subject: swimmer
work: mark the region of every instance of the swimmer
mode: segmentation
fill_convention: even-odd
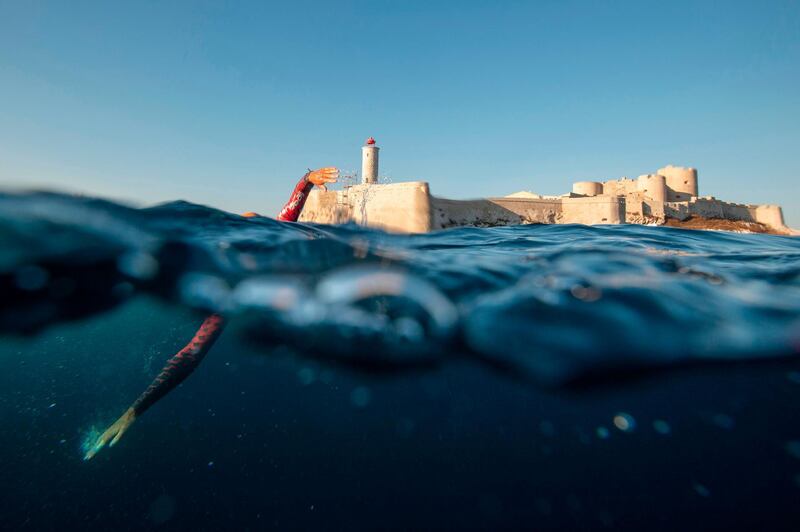
[[[213,314],[205,319],[191,341],[170,359],[148,387],[125,412],[125,413],[104,432],[85,455],[83,459],[88,460],[107,445],[114,446],[130,427],[132,423],[154,404],[189,376],[201,362],[223,330],[226,321],[221,315]],[[336,167],[325,167],[305,174],[297,184],[289,200],[278,215],[277,220],[293,222],[299,218],[309,193],[315,185],[326,191],[326,184],[335,183],[340,173]],[[258,217],[257,213],[247,212],[242,215],[248,217]]]

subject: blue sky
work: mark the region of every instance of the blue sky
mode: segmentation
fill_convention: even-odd
[[[361,2],[49,2],[0,0],[0,185],[55,187],[147,203],[181,198],[234,211],[277,212],[295,181],[307,168],[334,164],[345,170],[359,169],[361,143],[372,134],[381,146],[381,172],[393,180],[427,179],[435,195],[459,198],[503,195],[523,189],[551,195],[568,191],[575,180],[633,177],[669,164],[698,167],[700,192],[732,201],[781,204],[789,224],[800,228],[800,2],[687,1],[392,2],[377,0]]]

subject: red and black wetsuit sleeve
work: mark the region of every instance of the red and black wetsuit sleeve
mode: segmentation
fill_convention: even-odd
[[[132,406],[137,417],[143,413],[191,374],[200,363],[224,328],[224,320],[220,315],[212,314],[206,318],[190,342],[169,360],[147,389],[139,397]]]
[[[219,315],[213,314],[206,318],[193,338],[187,345],[171,358],[146,390],[140,396],[132,406],[137,417],[158,401],[189,376],[200,363],[221,333],[224,327],[224,319]],[[301,213],[309,192],[313,187],[306,174],[297,184],[289,200],[278,215],[278,219],[282,221],[296,221]]]
[[[297,184],[290,198],[278,215],[277,219],[281,221],[297,221],[301,213],[310,192],[314,185],[308,179],[309,174],[305,174]]]

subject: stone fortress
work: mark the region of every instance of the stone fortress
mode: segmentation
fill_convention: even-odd
[[[313,190],[299,220],[318,223],[340,223],[353,222],[394,232],[418,233],[458,226],[491,226],[540,223],[549,224],[618,224],[629,223],[735,229],[784,234],[797,234],[785,225],[781,208],[776,205],[748,205],[725,202],[710,196],[698,196],[698,170],[670,165],[635,179],[622,178],[603,182],[581,181],[573,184],[572,192],[558,196],[543,196],[529,192],[519,192],[508,196],[473,200],[450,200],[431,195],[428,183],[420,181],[378,184],[379,149],[371,137],[362,148],[361,183],[330,191]]]

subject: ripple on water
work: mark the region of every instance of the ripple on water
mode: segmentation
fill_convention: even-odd
[[[706,232],[630,225],[596,227],[553,225],[453,229],[421,235],[395,235],[360,227],[280,223],[266,218],[245,218],[181,201],[142,210],[105,201],[55,194],[35,193],[0,196],[0,233],[5,236],[0,258],[0,332],[30,332],[56,323],[106,311],[132,297],[147,293],[195,309],[220,312],[236,318],[228,334],[240,335],[270,351],[278,344],[300,353],[378,369],[439,365],[463,357],[551,386],[588,376],[611,375],[630,367],[662,367],[700,360],[718,361],[797,355],[796,336],[800,326],[800,238]],[[717,415],[712,422],[725,430],[734,426]],[[623,420],[613,426],[630,432],[635,425]],[[297,379],[308,385],[312,376],[303,370]],[[789,372],[788,380],[800,384],[799,372]]]

